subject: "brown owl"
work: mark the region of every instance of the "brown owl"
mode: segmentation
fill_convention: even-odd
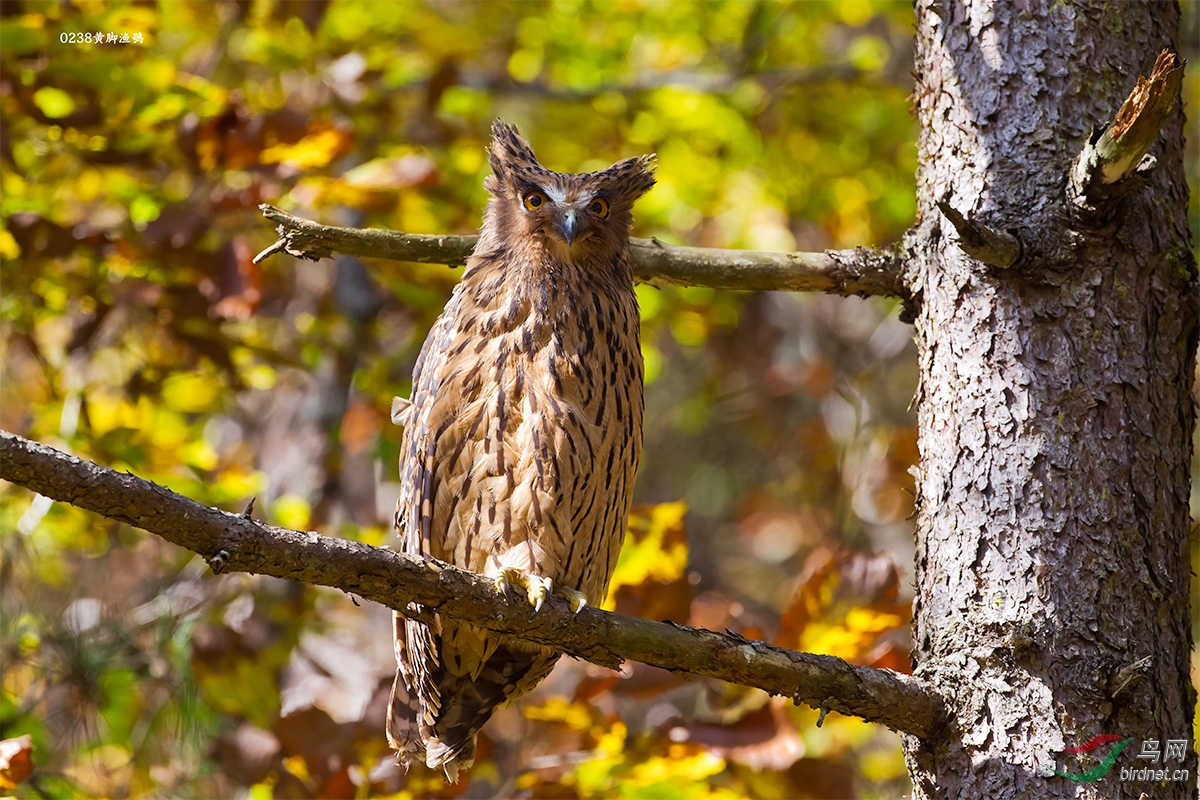
[[[652,155],[628,159],[593,174],[565,174],[545,170],[515,128],[497,120],[488,156],[493,174],[484,184],[490,193],[480,237],[462,279],[425,342],[415,366],[411,401],[393,412],[406,425],[400,463],[402,489],[395,518],[403,552],[437,559],[494,578],[499,587],[521,586],[538,609],[549,592],[567,598],[574,609],[604,598],[623,541],[642,444],[643,368],[639,345],[639,313],[633,286],[628,239],[634,202],[654,184]],[[403,765],[419,759],[453,780],[473,762],[477,733],[497,708],[527,693],[550,672],[562,653],[436,616],[430,625],[395,615],[397,670],[387,727],[388,739]]]

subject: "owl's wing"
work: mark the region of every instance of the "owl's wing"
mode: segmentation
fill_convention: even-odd
[[[393,412],[406,423],[400,463],[401,490],[395,518],[403,552],[432,558],[482,574],[498,538],[517,540],[522,535],[506,510],[514,488],[512,476],[519,454],[514,443],[504,438],[520,415],[513,412],[511,395],[520,395],[524,372],[521,366],[514,367],[509,348],[497,344],[479,318],[495,312],[462,299],[457,289],[425,342],[414,369],[413,391],[407,408],[402,402]]]
[[[450,346],[455,337],[451,306],[457,302],[456,293],[424,342],[413,370],[413,387],[409,400],[393,405],[393,413],[404,426],[400,463],[401,488],[395,518],[401,552],[413,555],[431,555],[431,511],[436,471],[431,436],[432,421],[446,412],[438,404],[446,400],[439,391],[444,379]],[[394,616],[395,653],[398,666],[387,723],[387,737],[405,764],[425,761],[425,741],[431,736],[433,720],[423,710],[421,699],[436,691],[432,676],[438,662],[438,632],[425,625],[415,623],[396,612]]]
[[[453,399],[440,390],[444,381],[450,347],[456,337],[453,308],[458,299],[456,293],[424,342],[413,371],[413,386],[407,409],[403,410],[405,429],[401,450],[400,467],[401,492],[397,505],[395,524],[400,538],[401,551],[414,555],[431,555],[432,505],[436,490],[435,481],[437,472],[431,433],[436,429],[438,419],[450,416]]]

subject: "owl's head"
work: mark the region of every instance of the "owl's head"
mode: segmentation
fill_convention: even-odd
[[[543,240],[554,249],[576,255],[625,245],[628,238],[634,202],[654,185],[654,155],[626,159],[598,172],[576,174],[551,172],[539,163],[529,145],[513,126],[498,120],[493,125],[493,141],[489,149],[489,161],[494,174],[485,181],[485,188],[492,194],[485,229],[489,223],[509,232],[518,232]]]

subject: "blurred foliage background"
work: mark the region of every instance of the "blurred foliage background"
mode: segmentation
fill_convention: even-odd
[[[635,234],[712,247],[810,250],[894,242],[914,220],[915,123],[910,114],[912,11],[909,2],[655,2],[42,2],[0,4],[1,427],[166,485],[207,504],[240,511],[253,496],[261,520],[382,545],[389,542],[401,431],[387,423],[391,396],[408,394],[415,354],[455,283],[458,270],[398,262],[250,260],[276,238],[256,209],[264,201],[323,222],[428,233],[471,233],[481,220],[487,130],[496,116],[518,124],[548,167],[588,171],[641,152],[659,153],[658,186],[638,204]],[[0,739],[30,735],[34,772],[14,790],[27,796],[319,797],[896,797],[909,789],[896,735],[834,714],[816,728],[817,711],[752,691],[630,664],[619,674],[566,659],[542,688],[485,728],[476,770],[456,787],[423,768],[404,775],[391,763],[382,728],[393,663],[388,612],[329,590],[244,575],[213,577],[202,560],[147,534],[0,484]],[[646,448],[635,514],[607,607],[907,671],[914,425],[908,406],[917,381],[910,332],[889,301],[639,286],[648,382]]]

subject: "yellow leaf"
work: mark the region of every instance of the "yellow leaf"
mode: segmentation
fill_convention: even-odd
[[[175,373],[164,381],[162,393],[164,404],[170,409],[185,413],[203,412],[211,410],[221,388],[218,383],[208,376],[191,373]]]
[[[262,492],[268,484],[266,476],[261,472],[248,470],[239,466],[230,466],[221,471],[214,482],[210,484],[210,496],[214,502],[227,502],[244,499]]]
[[[308,526],[311,516],[311,508],[308,502],[298,495],[286,494],[276,500],[271,509],[271,514],[279,525],[296,530],[303,530]]]
[[[17,259],[20,255],[20,247],[9,231],[5,230],[0,230],[0,259]]]
[[[350,143],[350,133],[330,126],[309,134],[294,144],[279,144],[266,148],[261,155],[261,162],[266,163],[283,163],[298,169],[308,169],[326,166],[345,152]]]
[[[894,562],[885,554],[862,553],[846,549],[836,551],[822,548],[811,554],[805,566],[802,579],[781,621],[781,627],[774,641],[783,646],[806,651],[826,653],[856,662],[868,657],[873,660],[893,657],[890,650],[878,648],[884,635],[905,627],[908,617],[908,603],[900,599],[898,592],[898,575]]]
[[[102,436],[120,425],[121,407],[124,401],[118,397],[99,391],[87,393],[87,417],[92,433],[97,436]]]
[[[591,726],[594,714],[592,706],[582,703],[573,703],[561,696],[550,697],[542,706],[528,706],[523,709],[523,714],[527,719],[545,722],[562,722],[574,730],[585,731]]]
[[[629,531],[610,584],[609,595],[603,607],[609,610],[615,609],[615,593],[623,586],[636,586],[649,581],[669,582],[681,579],[686,569],[688,554],[683,522],[688,507],[684,501],[634,509],[629,521]]]
[[[725,770],[725,760],[706,750],[690,755],[683,754],[684,749],[678,745],[672,745],[672,752],[666,757],[651,758],[635,766],[631,771],[627,779],[630,784],[644,786],[666,783],[696,783]]]
[[[265,391],[272,389],[275,385],[277,378],[277,373],[270,365],[260,364],[246,368],[241,372],[241,376],[248,386],[252,388]]]
[[[250,787],[248,791],[248,797],[252,800],[273,800],[274,796],[273,788],[275,781],[275,775],[271,775],[265,780]]]
[[[627,735],[627,727],[620,721],[614,723],[610,729],[601,737],[597,743],[596,750],[602,753],[613,755],[618,755],[624,752]]]
[[[208,442],[201,440],[196,440],[184,446],[182,454],[184,462],[198,469],[207,471],[215,468],[219,461],[217,453]]]
[[[48,86],[43,86],[35,92],[33,98],[34,102],[47,118],[62,118],[71,114],[76,108],[74,101],[68,93],[60,89]]]
[[[305,782],[312,779],[305,760],[303,756],[297,754],[284,758],[282,763],[287,772]]]
[[[906,620],[896,613],[883,612],[867,607],[860,607],[848,610],[845,621],[846,626],[852,630],[870,633],[878,633],[893,630],[905,624]]]

